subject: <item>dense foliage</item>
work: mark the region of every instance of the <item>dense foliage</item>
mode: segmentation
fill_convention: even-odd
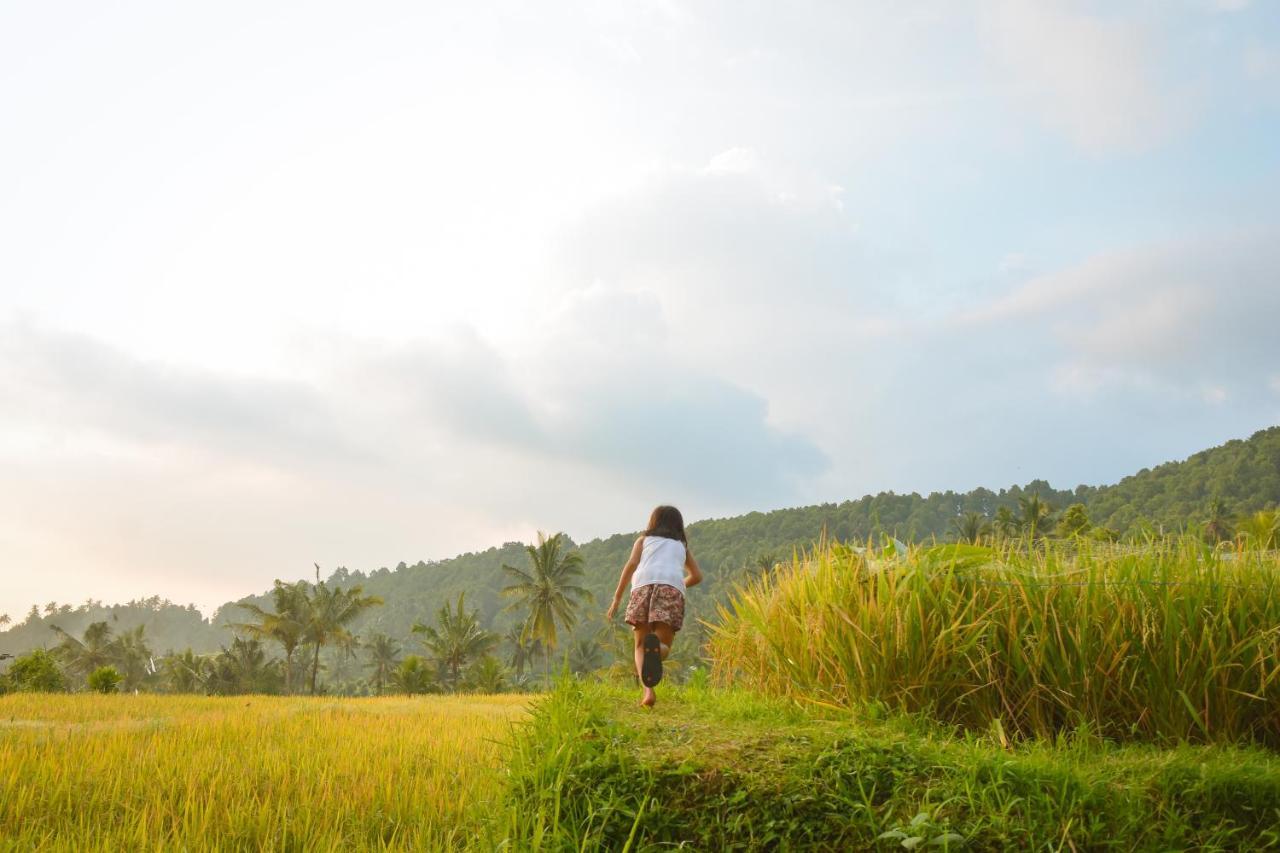
[[[995,725],[1010,735],[1049,737],[1082,728],[1113,738],[1165,741],[1253,741],[1280,749],[1280,556],[1254,547],[1211,547],[1190,536],[1135,546],[1090,543],[1008,543],[1003,546],[941,545],[880,554],[840,545],[828,546],[744,587],[723,613],[710,648],[720,680],[775,694],[808,698],[843,706],[878,703],[898,711],[919,712],[981,732]]]
[[[0,677],[0,693],[11,692],[29,692],[52,693],[66,691],[66,678],[53,655],[46,650],[36,649],[16,659],[5,674]]]

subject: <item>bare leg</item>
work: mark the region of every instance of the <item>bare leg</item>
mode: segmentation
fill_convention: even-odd
[[[648,634],[653,632],[650,625],[646,623],[639,625],[633,626],[634,634],[634,660],[637,677],[641,676],[644,654],[643,643],[644,639]],[[645,686],[640,704],[646,707],[652,707],[656,700],[656,694],[652,688]]]
[[[669,624],[662,622],[651,623],[650,628],[658,637],[661,644],[661,656],[663,660],[668,658],[674,640],[675,632]]]

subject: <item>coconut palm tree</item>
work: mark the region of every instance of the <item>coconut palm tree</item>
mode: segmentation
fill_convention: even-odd
[[[375,633],[365,641],[365,646],[368,651],[369,664],[373,669],[374,684],[377,695],[382,695],[386,680],[398,664],[401,648],[393,639],[382,633]]]
[[[85,677],[92,672],[113,662],[114,658],[111,628],[105,620],[89,624],[81,638],[77,639],[56,625],[49,626],[62,639],[55,651],[70,671]]]
[[[496,658],[490,655],[485,655],[469,668],[466,683],[469,690],[484,694],[494,694],[506,691],[508,674],[504,665]]]
[[[279,686],[279,661],[268,660],[266,652],[259,640],[251,638],[235,637],[230,647],[223,647],[219,653],[204,664],[204,675],[202,680],[209,692],[222,695],[275,692]]]
[[[601,636],[597,634],[596,636],[580,638],[572,644],[569,650],[569,661],[570,669],[576,673],[589,673],[601,668],[605,662],[605,654]]]
[[[1220,496],[1215,496],[1210,503],[1208,514],[1204,527],[1205,537],[1214,544],[1228,540],[1234,536],[1234,532],[1230,517],[1225,500]]]
[[[314,648],[310,669],[309,690],[313,696],[316,692],[321,647],[331,643],[345,643],[352,637],[347,627],[355,618],[368,609],[382,604],[382,599],[376,596],[364,596],[361,587],[357,585],[345,590],[339,586],[330,587],[320,579],[320,567],[316,564],[316,582],[306,600],[306,609],[303,615],[301,640]]]
[[[284,667],[285,693],[293,693],[294,654],[303,640],[306,616],[309,605],[307,583],[300,581],[293,584],[287,584],[277,579],[272,590],[274,613],[250,602],[237,605],[252,614],[256,621],[236,624],[232,626],[258,639],[275,641],[281,645],[285,658]]]
[[[508,665],[515,671],[517,677],[523,676],[526,667],[531,667],[534,658],[540,651],[541,644],[538,639],[526,636],[522,625],[517,625],[509,628],[502,639],[509,649]]]
[[[1018,522],[1013,515],[1009,507],[1002,506],[997,509],[994,519],[993,526],[997,533],[1004,537],[1011,537],[1016,536],[1018,529]]]
[[[203,666],[201,658],[189,648],[183,652],[166,655],[160,663],[165,686],[173,693],[191,693],[203,687]]]
[[[1019,525],[1022,531],[1027,534],[1030,539],[1034,539],[1042,535],[1044,529],[1048,524],[1051,509],[1049,505],[1042,500],[1037,493],[1027,497],[1020,497],[1018,500],[1020,511]]]
[[[6,613],[2,613],[4,614],[0,614],[0,627],[8,626],[11,622],[11,617]]]
[[[110,646],[113,664],[122,676],[124,690],[136,690],[146,678],[151,668],[152,653],[144,638],[145,626],[139,625],[132,629],[119,634]]]
[[[530,571],[525,571],[503,564],[503,571],[514,581],[503,589],[503,594],[517,599],[508,609],[523,608],[527,613],[523,628],[523,635],[541,640],[544,653],[544,680],[549,680],[549,659],[558,642],[557,627],[570,631],[575,624],[577,607],[592,595],[577,583],[583,574],[583,560],[578,551],[564,552],[564,537],[562,532],[548,538],[539,531],[537,545],[525,546],[530,559]]]
[[[413,633],[422,634],[422,643],[441,670],[451,688],[456,689],[460,684],[461,673],[470,662],[488,653],[498,642],[497,636],[479,626],[478,611],[466,612],[465,607],[465,593],[459,593],[455,612],[446,601],[437,616],[438,627],[417,623],[412,626]]]
[[[399,693],[413,695],[431,692],[436,682],[435,673],[422,657],[410,654],[400,661],[400,665],[389,675],[389,683],[393,690]]]
[[[976,544],[991,533],[991,524],[982,514],[975,512],[969,512],[952,520],[951,527],[958,541]]]

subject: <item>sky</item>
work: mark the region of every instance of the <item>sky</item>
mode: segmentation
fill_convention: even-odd
[[[1104,483],[1280,422],[1280,3],[1240,0],[838,2],[330,3],[50,3],[0,5],[0,610],[19,618],[34,603],[162,597],[208,609],[321,566],[373,570],[564,530],[577,540],[640,528],[655,503],[674,502],[692,519],[861,497],[864,493],[999,487],[1045,477],[1057,487]]]

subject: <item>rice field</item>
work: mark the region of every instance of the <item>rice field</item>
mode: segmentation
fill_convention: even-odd
[[[1088,543],[1013,543],[1002,547],[932,546],[894,555],[837,545],[824,546],[742,587],[712,630],[711,652],[719,682],[839,706],[866,705],[925,714],[972,729],[1043,738],[1079,730],[1125,740],[1257,743],[1280,748],[1280,559],[1276,552],[1245,548],[1220,550],[1188,537],[1131,547]]]
[[[14,694],[0,697],[0,849],[99,850],[285,850],[450,849],[470,843],[479,817],[499,794],[503,746],[510,738],[513,723],[526,716],[528,696],[446,696],[350,699],[251,696],[247,697],[132,696]]]

